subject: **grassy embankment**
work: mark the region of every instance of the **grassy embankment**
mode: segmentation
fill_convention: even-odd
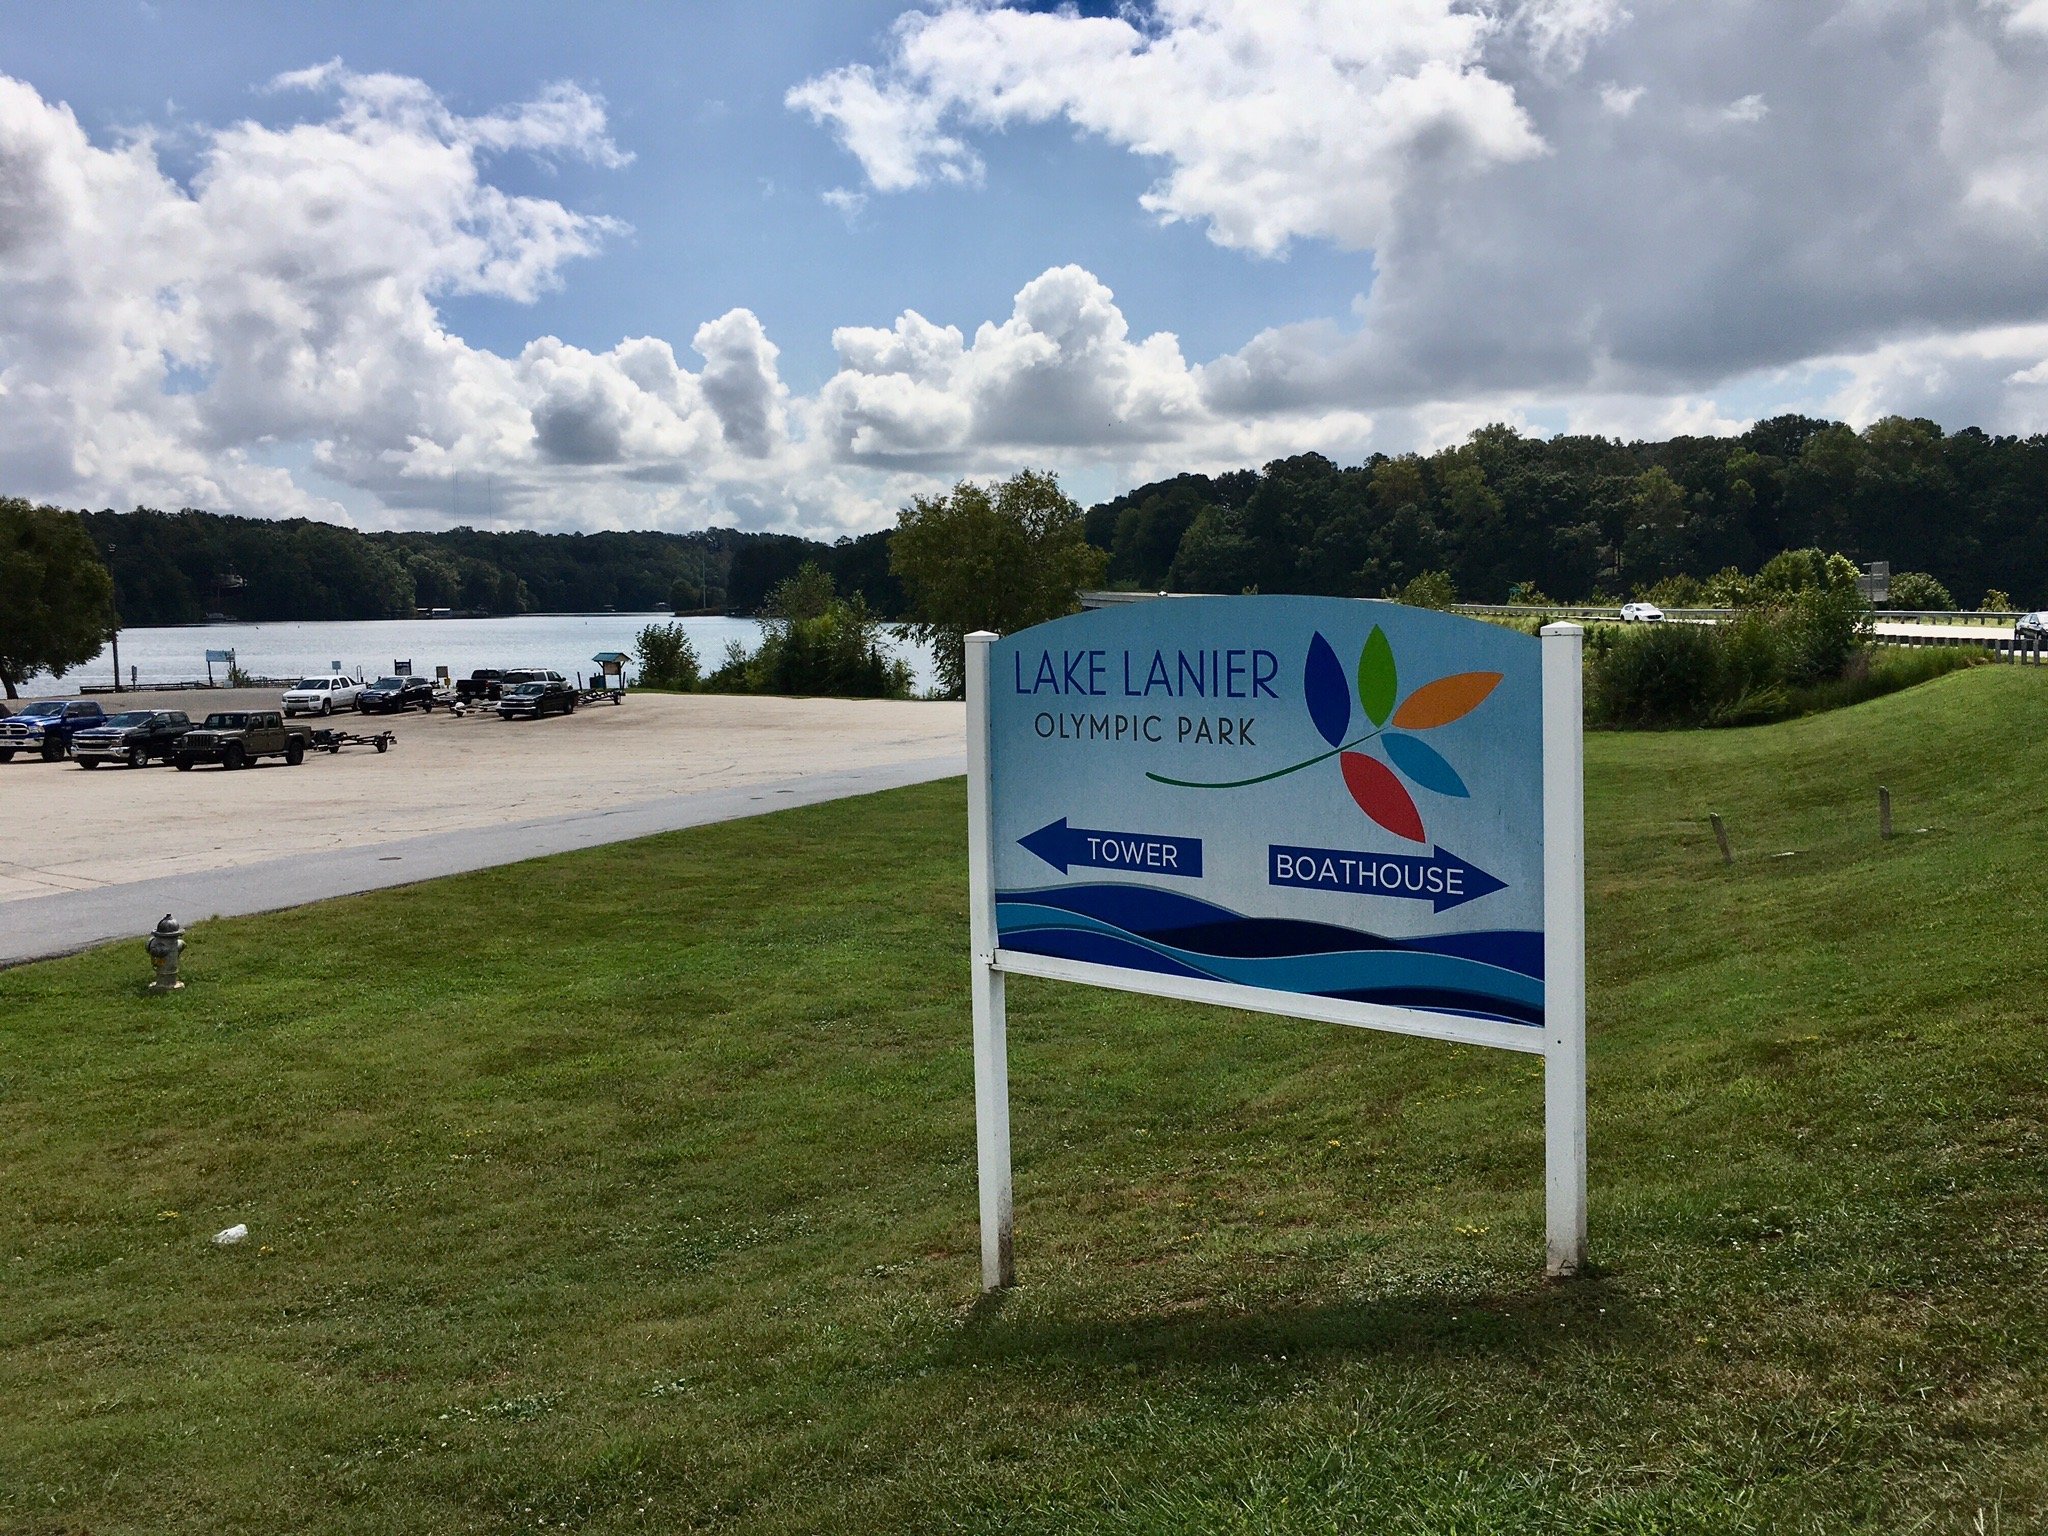
[[[1328,1532],[2032,1531],[2048,1520],[2048,1140],[2041,1050],[2048,1017],[2048,690],[2030,670],[1982,668],[1848,711],[1757,730],[1591,739],[1593,1279],[1540,1282],[1539,1087],[1533,1060],[1049,986],[1011,988],[1021,1291],[977,1306],[959,784],[936,785],[199,930],[182,996],[139,999],[140,944],[0,974],[0,1531],[490,1531],[501,1530]],[[1876,784],[1893,789],[1902,837],[1876,841]],[[1724,813],[1741,858],[1723,869],[1703,817]],[[253,1230],[238,1249],[206,1240],[236,1220]]]

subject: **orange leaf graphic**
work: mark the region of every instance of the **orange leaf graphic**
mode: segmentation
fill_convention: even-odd
[[[1457,720],[1475,708],[1486,699],[1502,679],[1502,674],[1494,672],[1469,672],[1446,676],[1415,690],[1400,706],[1393,718],[1393,725],[1408,730],[1430,729]]]

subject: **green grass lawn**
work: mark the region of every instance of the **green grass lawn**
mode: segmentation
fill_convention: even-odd
[[[2034,1532],[2048,1522],[2048,689],[2029,669],[1978,668],[1854,709],[1755,730],[1590,738],[1592,1278],[1542,1282],[1540,1083],[1535,1059],[1020,981],[1010,987],[1020,1290],[978,1302],[961,790],[957,780],[197,930],[182,995],[146,998],[140,941],[0,977],[0,1531],[1472,1532]],[[1893,789],[1900,838],[1876,840],[1877,784]],[[1704,817],[1725,815],[1740,857],[1724,869]],[[250,1240],[221,1250],[209,1235],[238,1221]]]

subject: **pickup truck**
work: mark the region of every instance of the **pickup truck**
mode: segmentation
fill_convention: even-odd
[[[487,668],[474,670],[468,677],[456,680],[455,689],[458,700],[466,704],[477,704],[497,701],[500,697],[502,681],[505,675],[502,669]]]
[[[72,738],[77,732],[100,726],[106,719],[101,705],[94,701],[48,700],[31,703],[16,714],[0,721],[0,763],[10,762],[18,752],[37,752],[44,761],[60,761],[69,755]]]
[[[545,672],[538,675],[508,674],[497,708],[501,718],[538,718],[547,713],[573,714],[579,701],[578,692],[556,672]]]
[[[124,762],[133,769],[145,766],[153,759],[171,760],[176,743],[192,728],[186,714],[180,711],[144,710],[122,712],[108,717],[97,727],[74,734],[70,753],[83,769],[95,769],[105,762]]]
[[[358,697],[358,707],[362,713],[394,713],[415,707],[430,712],[433,706],[434,686],[430,677],[387,675],[364,687]]]
[[[176,769],[186,772],[200,762],[215,762],[228,769],[239,769],[262,757],[281,757],[291,766],[303,762],[310,740],[305,730],[286,726],[278,711],[233,711],[209,713],[204,722],[179,739],[171,757]]]

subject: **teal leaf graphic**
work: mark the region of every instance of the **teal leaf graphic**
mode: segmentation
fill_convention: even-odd
[[[1398,686],[1396,666],[1391,646],[1380,627],[1376,625],[1369,635],[1361,652],[1357,675],[1358,695],[1366,715],[1376,727],[1384,726],[1394,707]]]
[[[1414,736],[1390,732],[1381,738],[1381,743],[1394,766],[1413,782],[1424,788],[1446,796],[1469,797],[1469,790],[1455,769],[1431,746]]]

